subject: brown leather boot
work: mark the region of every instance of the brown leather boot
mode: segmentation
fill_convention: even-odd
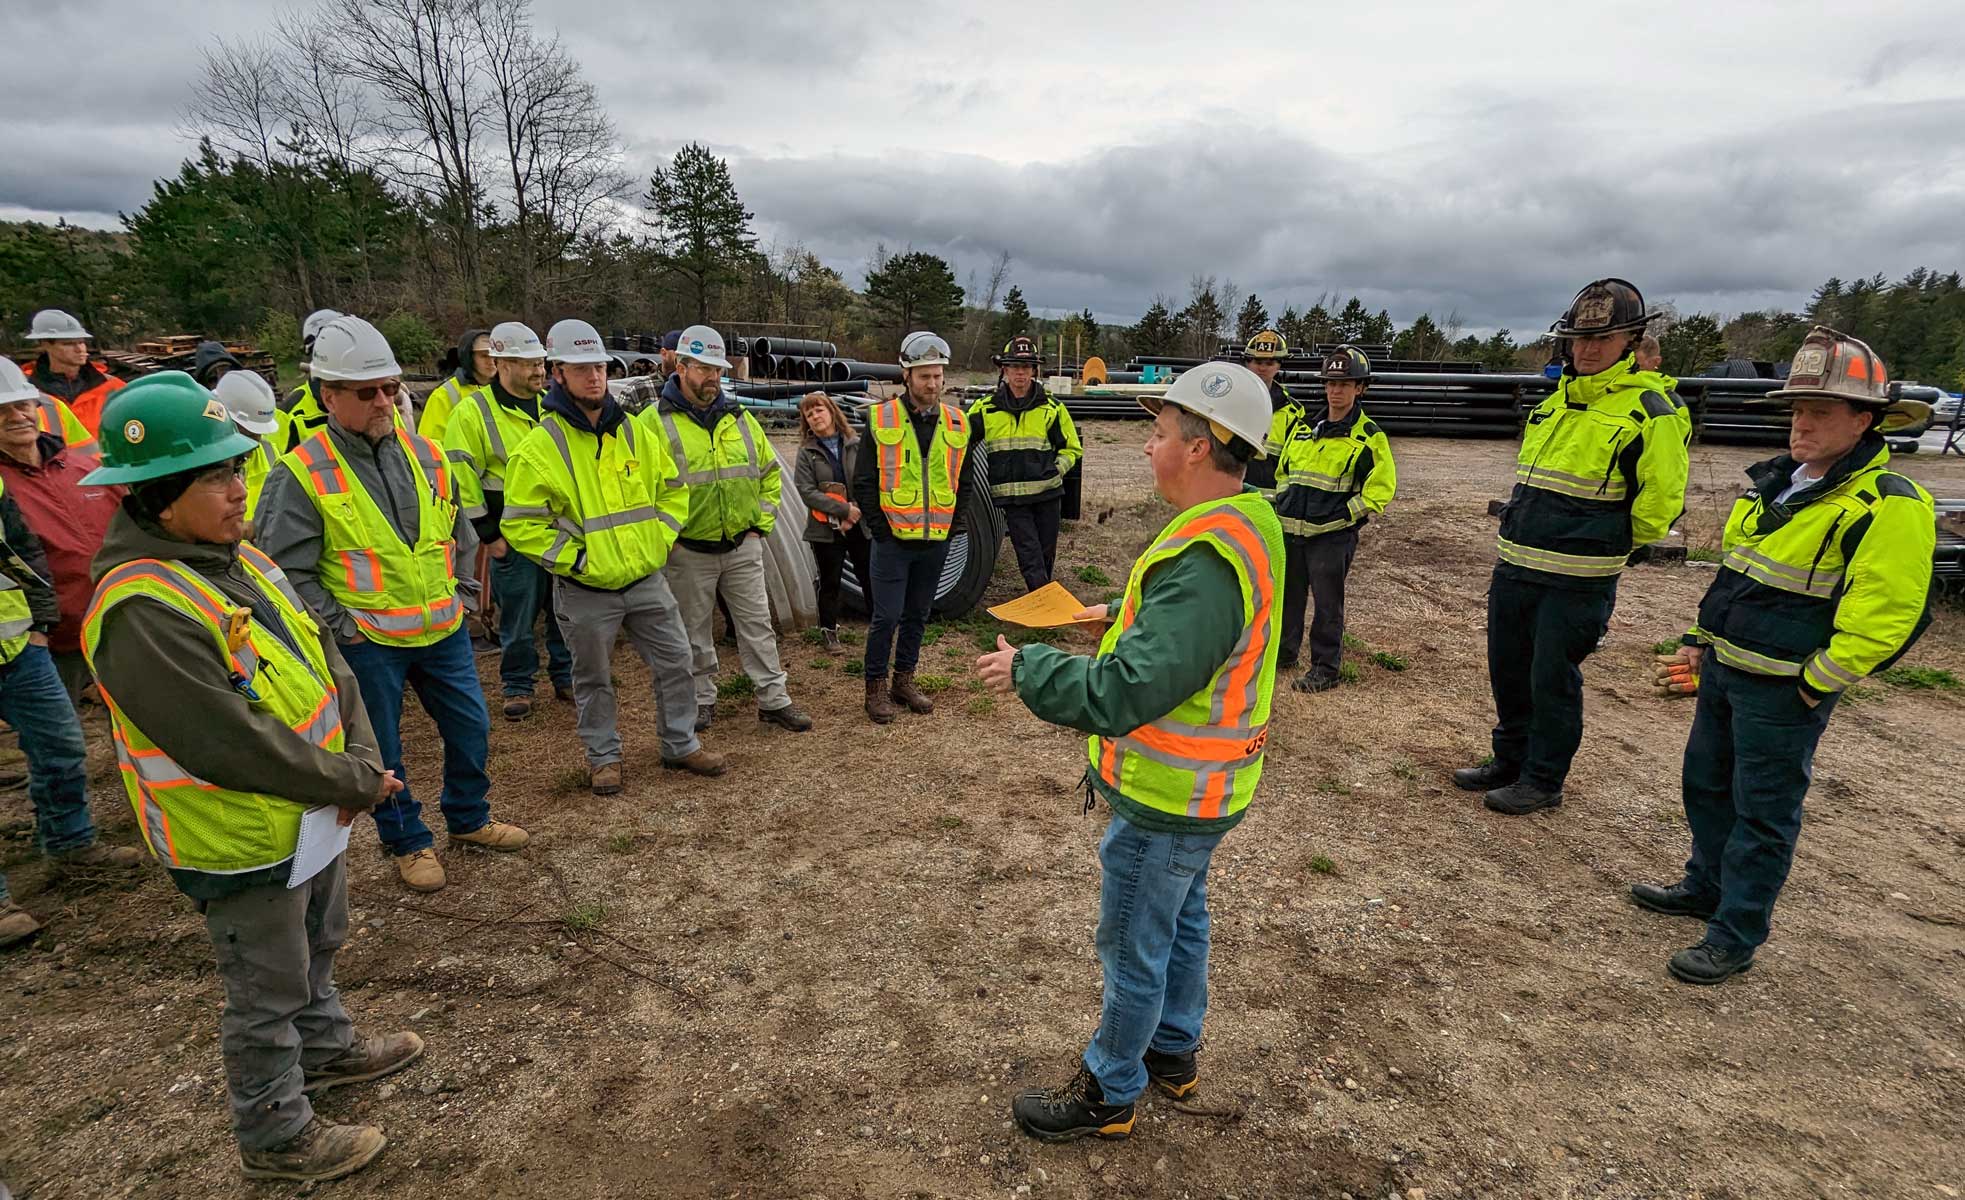
[[[284,1179],[304,1181],[324,1181],[347,1175],[369,1164],[387,1145],[383,1132],[373,1126],[332,1124],[316,1116],[293,1138],[281,1145],[267,1150],[241,1150],[243,1175],[249,1179]]]
[[[892,686],[889,695],[894,702],[904,705],[912,712],[918,714],[928,714],[934,712],[934,703],[915,685],[915,673],[911,671],[905,672],[896,671],[893,676]]]
[[[422,1055],[426,1046],[420,1036],[412,1032],[398,1032],[390,1034],[358,1038],[346,1054],[316,1070],[305,1073],[303,1093],[314,1094],[345,1085],[375,1080],[402,1070]]]
[[[883,725],[891,722],[898,713],[887,695],[887,683],[885,679],[867,678],[866,682],[865,712],[874,723]]]

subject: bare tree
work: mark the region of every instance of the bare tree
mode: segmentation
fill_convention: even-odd
[[[1009,272],[1012,257],[1008,249],[1002,249],[993,261],[986,285],[980,297],[974,295],[971,287],[971,307],[975,309],[969,347],[964,359],[965,364],[973,365],[982,338],[991,325],[991,318]]]
[[[264,40],[247,40],[233,43],[218,42],[202,51],[200,77],[184,115],[183,130],[188,136],[206,138],[223,154],[245,158],[266,170],[275,161],[292,106],[280,51]]]

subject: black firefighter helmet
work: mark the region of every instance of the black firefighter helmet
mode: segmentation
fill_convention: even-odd
[[[1034,341],[1026,335],[1017,335],[1004,344],[1001,352],[992,357],[992,363],[1000,367],[1010,365],[1024,365],[1036,367],[1041,365],[1041,357]]]
[[[1590,283],[1579,291],[1552,332],[1559,337],[1591,337],[1641,329],[1648,324],[1650,317],[1641,294],[1634,284],[1620,278],[1605,278]]]
[[[1355,380],[1368,382],[1372,376],[1370,360],[1359,347],[1348,344],[1341,344],[1333,349],[1326,358],[1320,371],[1320,376],[1324,381],[1341,380]]]

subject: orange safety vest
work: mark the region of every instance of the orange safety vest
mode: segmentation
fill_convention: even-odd
[[[879,501],[894,538],[902,540],[944,540],[950,536],[970,434],[969,417],[958,408],[944,404],[925,464],[903,400],[896,398],[868,408],[869,431],[879,454]]]

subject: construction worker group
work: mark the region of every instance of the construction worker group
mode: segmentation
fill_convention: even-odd
[[[412,688],[443,740],[439,808],[451,847],[513,852],[529,835],[491,812],[490,716],[464,615],[483,601],[472,564],[483,547],[499,617],[501,715],[524,720],[536,698],[540,617],[552,694],[574,703],[592,791],[606,796],[625,786],[611,651],[623,632],[651,669],[663,768],[717,777],[729,764],[706,744],[717,701],[716,612],[724,611],[764,726],[794,734],[814,727],[788,694],[765,584],[764,545],[781,514],[782,469],[760,423],[722,388],[726,346],[706,325],[681,330],[658,402],[632,415],[609,392],[606,349],[592,324],[563,319],[542,337],[516,321],[465,336],[457,369],[416,416],[390,343],[361,317],[322,312],[307,320],[307,380],[281,408],[251,372],[154,375],[95,399],[94,421],[7,363],[0,365],[0,411],[22,405],[47,452],[88,454],[86,485],[127,489],[107,524],[78,641],[113,727],[118,766],[147,847],[205,916],[227,992],[222,1044],[244,1171],[252,1178],[326,1179],[361,1168],[383,1149],[380,1130],[316,1117],[308,1095],[400,1071],[424,1051],[416,1035],[358,1036],[332,983],[332,959],[347,926],[346,865],[334,842],[366,811],[408,888],[435,891],[447,877],[402,763],[402,700]],[[1395,497],[1394,455],[1365,405],[1373,366],[1358,346],[1332,347],[1317,364],[1325,403],[1313,412],[1278,381],[1290,348],[1266,330],[1234,361],[1194,366],[1146,404],[1154,488],[1176,513],[1135,562],[1116,606],[1077,614],[1108,625],[1095,654],[1000,642],[976,663],[980,678],[1042,719],[1087,733],[1086,796],[1112,810],[1100,848],[1102,1017],[1069,1081],[1015,1097],[1013,1119],[1036,1138],[1126,1137],[1149,1085],[1181,1098],[1196,1089],[1209,960],[1207,870],[1219,840],[1245,817],[1263,774],[1278,673],[1309,657],[1293,687],[1323,693],[1342,681],[1345,589],[1363,526]],[[1861,341],[1817,327],[1772,399],[1793,408],[1790,453],[1757,466],[1725,529],[1722,567],[1663,680],[1698,697],[1682,786],[1693,848],[1682,880],[1630,889],[1639,906],[1707,922],[1702,939],[1667,964],[1679,980],[1714,984],[1751,967],[1793,856],[1813,751],[1841,691],[1899,657],[1929,621],[1932,498],[1890,467],[1883,433],[1917,418],[1916,405],[1891,398],[1883,362]],[[1624,564],[1681,515],[1687,478],[1686,419],[1671,378],[1636,365],[1648,313],[1635,286],[1609,278],[1583,287],[1556,326],[1563,372],[1553,394],[1529,415],[1488,594],[1488,660],[1496,713],[1489,759],[1453,775],[1500,815],[1555,809],[1582,733],[1581,663],[1605,632]],[[1035,345],[1019,336],[1002,349],[996,389],[965,410],[943,400],[948,342],[920,331],[902,341],[903,394],[868,405],[861,435],[828,398],[807,399],[794,487],[820,555],[822,599],[851,559],[872,613],[865,653],[866,715],[877,724],[934,709],[913,674],[952,534],[984,493],[1003,509],[1027,589],[1055,575],[1061,502],[1083,450],[1064,406],[1037,381]],[[0,589],[0,712],[22,736],[44,851],[132,865],[94,842],[75,761],[81,735],[41,643],[58,618],[35,534],[0,491],[6,546]],[[84,333],[71,317],[40,315],[35,337]],[[31,917],[0,907],[0,941],[18,941]]]

